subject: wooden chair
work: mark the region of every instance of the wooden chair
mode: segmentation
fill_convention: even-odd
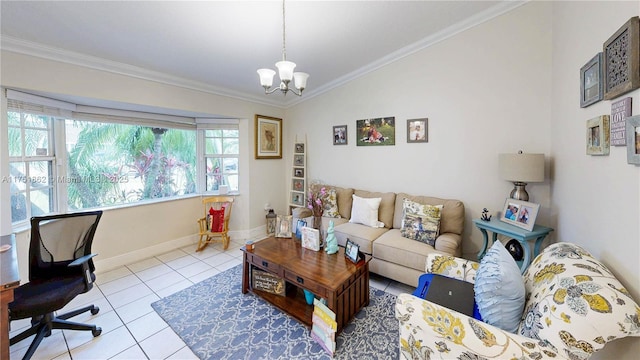
[[[200,251],[206,248],[209,243],[220,242],[223,244],[224,251],[229,247],[228,225],[231,214],[234,198],[230,196],[214,196],[202,199],[204,212],[204,216],[198,220],[199,228],[199,241],[196,251]],[[224,207],[223,217],[221,217],[222,213]]]

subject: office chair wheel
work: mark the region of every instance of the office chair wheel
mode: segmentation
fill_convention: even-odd
[[[92,330],[92,335],[95,337],[99,336],[101,334],[102,330],[100,327],[96,327],[96,329]]]
[[[90,311],[92,315],[96,315],[99,311],[100,310],[99,307],[94,306]]]

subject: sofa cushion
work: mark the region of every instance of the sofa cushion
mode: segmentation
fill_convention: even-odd
[[[515,261],[500,241],[496,241],[482,259],[476,274],[474,287],[476,303],[484,321],[514,334],[518,329],[525,301],[525,288],[520,270]]]
[[[329,190],[332,189],[336,191],[336,196],[339,214],[343,218],[349,219],[351,214],[352,200],[352,195],[355,191],[351,188],[344,188],[336,186],[315,183],[310,185],[310,191],[318,191],[322,186]]]
[[[347,238],[359,245],[361,251],[367,254],[372,254],[372,243],[381,235],[390,230],[386,228],[375,228],[347,222],[343,224],[337,225],[334,228],[334,233],[338,241],[339,245],[344,246]],[[325,218],[327,221],[329,218]]]
[[[427,244],[403,237],[401,233],[400,229],[391,229],[379,237],[373,244],[373,251],[372,255],[377,259],[401,265],[418,270],[424,271],[426,260],[426,256],[431,253],[438,253],[433,247]]]
[[[612,340],[629,336],[640,336],[640,308],[622,284],[614,276],[607,267],[578,245],[567,243],[556,243],[547,247],[532,263],[523,276],[528,296],[518,333],[531,338],[548,341],[569,357],[574,358],[586,358]]]
[[[393,214],[393,228],[401,229],[402,225],[403,213],[403,199],[407,198],[412,201],[423,204],[436,205],[444,205],[441,214],[440,233],[452,233],[461,235],[464,229],[464,224],[465,212],[464,205],[461,201],[424,196],[416,196],[403,193],[398,193],[395,200],[395,210]]]
[[[333,188],[328,188],[325,196],[323,199],[323,216],[327,217],[336,218],[340,218],[341,216],[338,209],[337,194],[336,190]]]
[[[393,225],[396,195],[395,193],[391,192],[384,193],[380,192],[373,192],[361,190],[355,190],[354,193],[357,196],[363,198],[381,198],[381,201],[378,212],[378,220],[384,223],[385,228],[391,228]]]
[[[435,206],[417,203],[405,198],[403,201],[403,218],[401,230],[402,236],[410,239],[419,241],[434,246],[439,233],[440,221],[442,205]]]
[[[378,219],[378,209],[380,204],[381,198],[362,198],[352,194],[353,200],[352,211],[349,222],[357,224],[360,224],[372,227],[385,227]]]

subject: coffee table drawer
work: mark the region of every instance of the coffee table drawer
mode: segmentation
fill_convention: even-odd
[[[311,280],[305,278],[296,274],[290,272],[285,269],[284,274],[284,278],[288,281],[296,285],[307,289],[316,295],[323,298],[327,297],[326,293],[326,289],[319,284]]]
[[[252,254],[250,254],[250,261],[253,265],[257,266],[262,269],[276,275],[282,276],[282,269],[280,265],[267,261],[259,257]]]

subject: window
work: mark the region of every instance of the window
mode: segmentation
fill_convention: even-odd
[[[198,119],[179,116],[82,106],[7,89],[8,145],[0,144],[7,147],[10,164],[2,164],[3,169],[8,168],[11,174],[0,178],[2,182],[10,182],[11,209],[13,226],[25,225],[31,216],[134,203],[155,199],[166,199],[201,192],[219,190],[220,185],[227,185],[230,191],[238,191],[239,147],[239,129],[237,120]]]
[[[106,123],[89,121],[67,120],[65,124],[67,159],[67,176],[59,180],[67,184],[67,201],[69,209],[82,209],[138,202],[143,200],[163,198],[196,193],[196,131],[114,123]]]
[[[205,139],[204,153],[206,170],[206,191],[218,191],[221,185],[227,185],[230,191],[238,191],[239,143],[239,131],[237,125],[228,125],[227,128],[203,130]]]
[[[34,216],[50,213],[54,210],[55,176],[54,169],[55,157],[53,143],[53,119],[48,116],[37,115],[13,111],[8,111],[9,163],[9,176],[3,176],[2,181],[10,183],[11,205],[12,222],[22,222]]]

